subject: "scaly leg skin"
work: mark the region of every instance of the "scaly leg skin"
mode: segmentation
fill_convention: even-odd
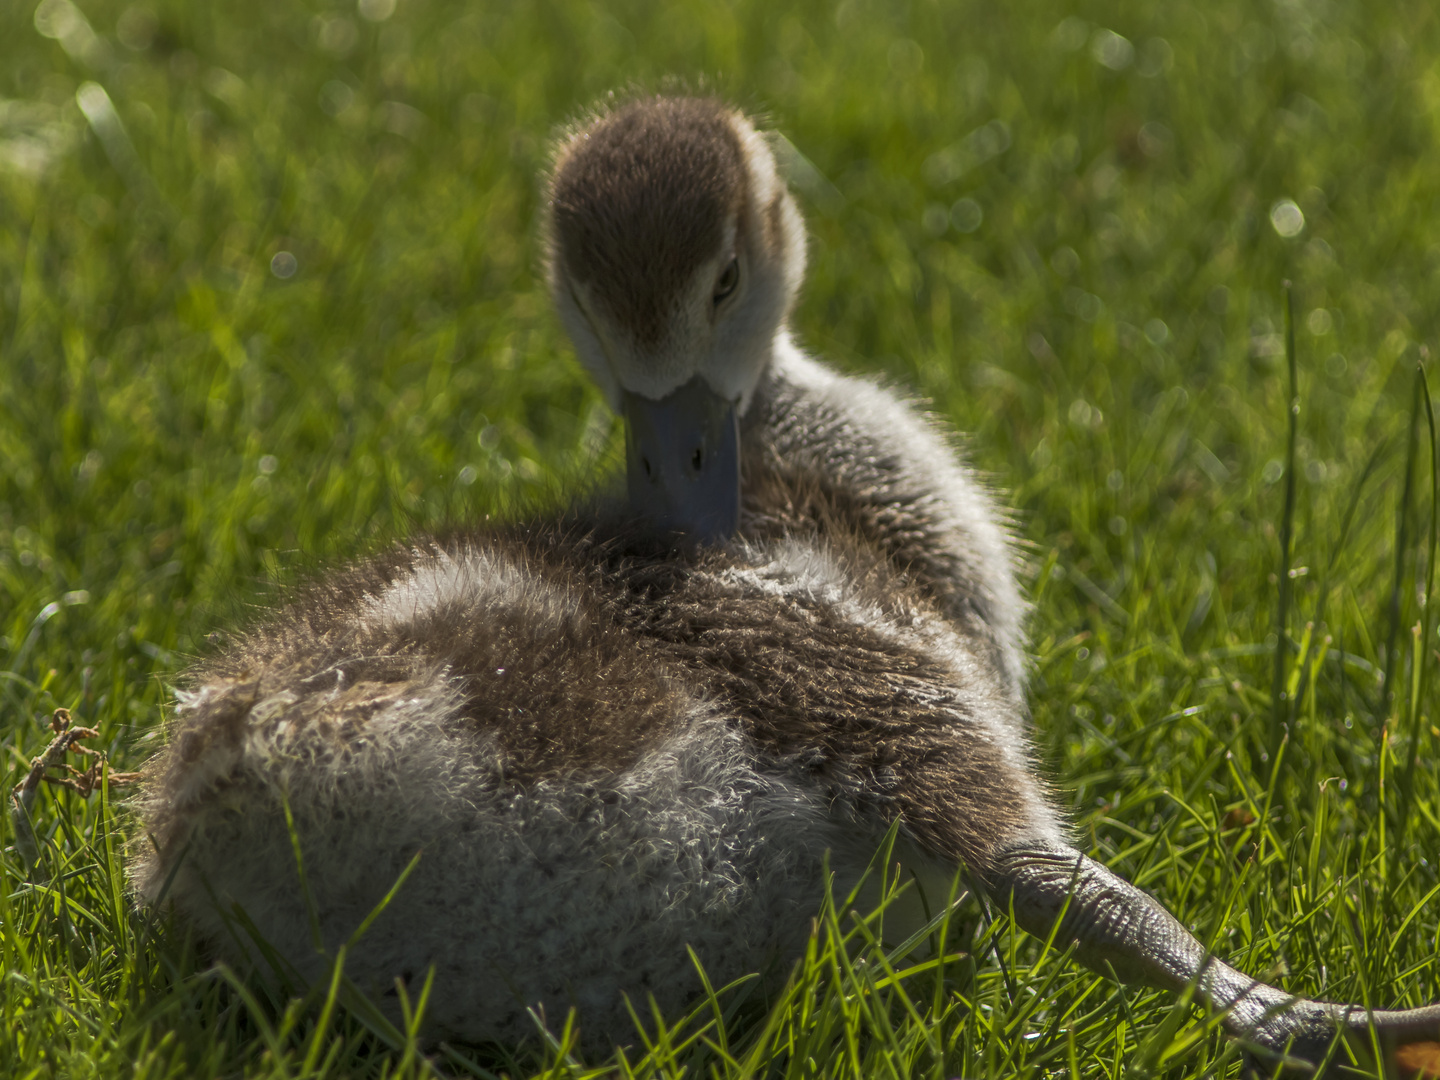
[[[1037,842],[1003,851],[985,880],[987,890],[998,903],[1011,906],[1016,920],[1024,930],[1045,939],[1060,920],[1054,943],[1062,949],[1074,943],[1076,957],[1088,967],[1121,980],[1179,992],[1193,986],[1204,1005],[1223,1014],[1226,1031],[1264,1052],[1318,1065],[1325,1058],[1339,1031],[1351,1040],[1362,1061],[1372,1054],[1371,1027],[1378,1037],[1387,1076],[1397,1074],[1396,1051],[1413,1043],[1440,1040],[1440,1005],[1405,1011],[1380,1011],[1297,998],[1249,977],[1214,958],[1191,933],[1153,898],[1076,850]],[[1325,1075],[1338,1078],[1350,1058],[1343,1047],[1337,1047]]]

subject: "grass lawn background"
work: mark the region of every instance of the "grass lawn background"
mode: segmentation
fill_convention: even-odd
[[[1089,852],[1156,894],[1225,958],[1300,994],[1411,1006],[1440,997],[1440,791],[1433,619],[1424,604],[1432,550],[1433,453],[1414,375],[1440,314],[1440,24],[1428,2],[995,3],[460,3],[447,0],[219,4],[26,1],[0,6],[0,748],[7,791],[48,740],[51,711],[69,707],[118,769],[134,768],[155,748],[174,679],[214,630],[235,625],[283,583],[421,528],[552,503],[614,455],[620,430],[575,364],[543,294],[537,221],[548,139],[605,91],[682,74],[765,114],[795,148],[785,155],[812,234],[810,277],[796,319],[802,340],[847,370],[881,372],[932,400],[1014,506],[1035,604],[1033,705],[1040,757]],[[0,1073],[24,1076],[584,1075],[589,1067],[552,1046],[417,1054],[415,1043],[320,1006],[249,999],[126,900],[118,852],[130,828],[119,791],[87,799],[55,789],[36,803],[44,864],[30,875],[0,823]],[[1239,1057],[1200,1014],[1164,995],[1115,986],[982,919],[973,905],[954,960],[889,969],[880,950],[840,946],[852,922],[825,918],[789,997],[714,1025],[710,1009],[620,1066],[639,1075],[1226,1075]],[[1300,408],[1294,452],[1288,449],[1283,279],[1293,280]],[[1280,533],[1293,480],[1293,571],[1283,575]],[[1294,590],[1279,627],[1281,576]]]

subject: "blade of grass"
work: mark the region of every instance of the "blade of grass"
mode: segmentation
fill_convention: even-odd
[[[1397,512],[1392,586],[1387,607],[1388,621],[1380,698],[1376,712],[1382,723],[1390,720],[1394,693],[1394,682],[1398,651],[1398,636],[1402,619],[1402,592],[1406,553],[1409,541],[1409,514],[1417,456],[1417,439],[1420,410],[1422,374],[1418,368],[1411,396],[1410,417],[1407,430],[1406,460],[1400,500]]]
[[[1292,715],[1291,703],[1286,695],[1289,609],[1291,601],[1292,583],[1290,575],[1295,508],[1295,473],[1300,405],[1298,386],[1298,370],[1295,342],[1292,284],[1288,279],[1283,283],[1285,330],[1285,348],[1288,371],[1288,434],[1284,470],[1285,488],[1284,505],[1281,523],[1277,613],[1274,632],[1276,639],[1272,688],[1272,722],[1269,741],[1269,752],[1272,758],[1276,756]]]
[[[1396,845],[1397,857],[1403,849],[1414,798],[1414,774],[1418,758],[1433,632],[1431,595],[1433,590],[1435,561],[1440,530],[1440,474],[1437,470],[1437,439],[1434,411],[1423,361],[1427,355],[1422,351],[1422,362],[1417,365],[1418,395],[1424,403],[1427,428],[1430,481],[1430,514],[1426,553],[1426,577],[1418,640],[1414,653],[1415,670],[1410,704],[1408,759],[1400,783],[1400,806]]]

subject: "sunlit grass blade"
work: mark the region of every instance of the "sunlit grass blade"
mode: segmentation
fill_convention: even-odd
[[[1269,743],[1271,756],[1276,755],[1293,711],[1293,705],[1285,693],[1289,660],[1289,612],[1292,592],[1291,561],[1295,508],[1297,446],[1300,408],[1294,325],[1292,285],[1288,280],[1283,283],[1284,307],[1284,346],[1288,374],[1287,417],[1287,436],[1283,476],[1285,484],[1280,536],[1277,609],[1274,632],[1276,641],[1271,695],[1273,715]]]
[[[1403,618],[1403,585],[1409,546],[1410,512],[1414,479],[1418,460],[1418,428],[1423,392],[1423,369],[1417,367],[1410,397],[1409,421],[1407,430],[1404,475],[1396,516],[1392,583],[1387,608],[1387,629],[1384,651],[1384,670],[1377,713],[1387,720],[1394,716],[1395,687],[1394,683],[1400,655],[1399,635]]]
[[[1400,782],[1399,832],[1396,841],[1397,850],[1403,848],[1409,830],[1411,809],[1414,801],[1414,774],[1419,757],[1431,655],[1434,650],[1434,621],[1432,615],[1432,602],[1437,544],[1440,540],[1440,457],[1437,453],[1437,440],[1434,410],[1424,364],[1424,353],[1417,367],[1417,395],[1424,404],[1430,483],[1430,510],[1425,553],[1425,581],[1422,597],[1422,606],[1413,650],[1412,690],[1408,703],[1408,757]]]

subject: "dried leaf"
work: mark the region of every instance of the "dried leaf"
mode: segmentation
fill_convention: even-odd
[[[1421,1080],[1421,1078],[1440,1078],[1440,1042],[1423,1041],[1408,1044],[1397,1048],[1394,1056],[1404,1080]]]
[[[1223,833],[1246,827],[1255,823],[1257,817],[1245,807],[1238,807],[1227,812],[1222,820],[1221,829]]]

